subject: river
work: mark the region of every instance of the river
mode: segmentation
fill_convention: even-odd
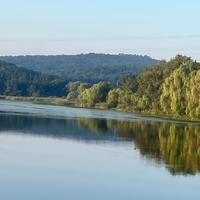
[[[195,200],[200,198],[200,178],[199,174],[200,170],[200,125],[196,123],[179,122],[150,117],[112,111],[72,108],[58,106],[34,104],[29,102],[19,102],[0,100],[0,177],[1,199],[8,200],[14,199],[15,200],[42,200],[46,199],[51,200],[64,200],[68,199],[73,200],[101,200],[105,199],[124,200],[133,200],[160,199],[164,200],[179,199],[185,200],[191,199]]]

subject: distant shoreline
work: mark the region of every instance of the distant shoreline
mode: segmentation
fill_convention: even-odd
[[[6,96],[0,95],[0,100],[17,101],[25,101],[34,103],[39,104],[60,106],[64,106],[78,108],[94,109],[105,110],[111,111],[111,110],[120,112],[136,114],[141,116],[144,117],[148,117],[159,118],[164,120],[168,120],[178,122],[186,122],[198,123],[199,125],[200,121],[200,120],[191,120],[184,117],[175,117],[168,115],[159,114],[147,112],[132,112],[124,110],[118,109],[110,109],[106,107],[102,104],[102,106],[100,105],[94,106],[96,107],[90,107],[92,108],[78,106],[74,104],[71,101],[69,104],[65,98],[61,97],[31,97],[13,96]]]
[[[58,105],[62,106],[67,105],[65,99],[61,97],[30,97],[14,96],[6,96],[0,95],[0,100],[18,101],[29,101],[35,103],[45,104],[52,105]]]

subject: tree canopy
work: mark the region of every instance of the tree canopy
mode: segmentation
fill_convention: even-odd
[[[83,105],[88,101],[87,107],[94,107],[96,103],[100,103],[101,102],[105,104],[110,108],[114,108],[120,110],[135,112],[143,112],[157,114],[165,114],[177,117],[185,117],[191,119],[200,119],[200,64],[190,58],[185,56],[178,55],[168,62],[164,61],[145,70],[141,73],[137,75],[129,75],[124,77],[119,83],[117,87],[108,87],[105,93],[99,89],[96,95],[94,89],[99,86],[98,84],[91,87],[79,94],[77,98],[79,103]],[[103,98],[99,97],[101,92],[108,95]]]
[[[69,55],[41,56],[14,56],[0,57],[0,59],[9,62],[16,64],[17,66],[51,75],[56,75],[64,78],[72,82],[78,81],[90,83],[97,83],[101,81],[108,81],[112,83],[116,83],[126,75],[132,74],[136,74],[142,71],[147,67],[151,65],[160,62],[147,56],[131,55],[121,54],[117,55],[105,54],[99,54],[89,53],[91,54]]]
[[[131,74],[124,76],[124,78],[117,80],[118,84],[111,84],[110,81],[103,81],[93,84],[79,81],[74,82],[70,82],[64,78],[50,75],[46,75],[19,67],[2,61],[0,63],[0,94],[3,95],[26,96],[66,96],[66,101],[77,106],[86,107],[97,107],[101,105],[108,108],[132,112],[139,112],[155,114],[168,115],[176,117],[183,117],[189,119],[200,119],[200,63],[194,61],[190,58],[185,56],[178,55],[169,61],[170,62],[163,61],[146,69],[142,72],[136,75]]]
[[[54,76],[45,75],[41,73],[26,69],[18,67],[13,64],[7,63],[3,61],[0,61],[0,93],[1,95],[22,96],[66,96],[66,90],[65,86],[67,82],[67,81]]]

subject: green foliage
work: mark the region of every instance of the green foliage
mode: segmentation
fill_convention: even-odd
[[[181,64],[185,63],[190,60],[190,58],[183,56],[178,55],[173,59],[168,62],[162,61],[161,60],[160,64],[154,66],[148,69],[147,69],[142,73],[138,75],[138,87],[137,94],[141,97],[147,99],[144,101],[148,101],[143,105],[147,105],[142,109],[147,110],[159,110],[160,108],[160,102],[159,104],[161,94],[163,89],[162,86],[166,78],[168,78],[171,74],[175,70],[179,68]]]
[[[120,81],[119,79],[116,87],[111,86],[106,82],[100,82],[93,85],[79,82],[69,82],[65,88],[67,81],[61,79],[54,76],[50,76],[24,69],[25,68],[19,68],[14,65],[3,62],[0,62],[0,94],[6,95],[23,96],[63,96],[67,92],[67,102],[83,107],[104,107],[115,108],[119,110],[134,112],[141,112],[157,114],[165,114],[177,117],[183,117],[189,119],[200,119],[200,64],[185,56],[178,55],[168,62],[162,60],[160,63],[148,68],[138,75],[127,75]],[[92,54],[87,55],[80,55],[81,59],[79,64],[85,60],[86,63],[93,60],[93,63],[97,62],[98,55],[100,58],[109,59],[105,62],[113,63],[113,59],[109,60],[111,55],[107,56]],[[123,55],[119,58],[114,56],[114,60],[117,59],[121,64],[120,59],[132,59],[134,58]],[[74,57],[71,58],[73,61]]]
[[[138,82],[137,75],[128,75],[126,76],[119,82],[119,86],[124,89],[127,90],[131,91],[132,92],[136,92],[138,88]]]
[[[72,102],[76,102],[77,99],[79,95],[83,92],[84,92],[85,89],[89,88],[89,84],[78,82],[70,82],[69,84],[68,82],[67,89],[68,93],[67,97],[67,101]]]
[[[105,102],[106,100],[107,95],[110,89],[110,85],[106,83],[102,82],[95,84],[89,88],[84,90],[78,97],[78,102],[81,106],[88,107],[92,107],[96,105],[94,104]]]
[[[193,72],[190,77],[189,81],[187,82],[186,91],[187,103],[186,114],[189,115],[190,118],[200,118],[200,70]]]
[[[164,114],[168,114],[171,116],[179,117],[183,116],[192,119],[200,119],[200,87],[198,83],[200,82],[200,64],[187,57],[178,55],[168,62],[162,61],[159,64],[147,69],[139,75],[132,75],[126,76],[119,82],[119,86],[110,90],[105,92],[98,87],[104,83],[97,84],[86,90],[78,95],[78,101],[82,106],[93,107],[98,103],[105,102],[105,98],[108,107],[126,111],[155,113]]]
[[[200,67],[197,63],[192,61],[191,59],[183,64],[177,69],[167,78],[165,80],[162,87],[162,93],[160,99],[160,103],[162,110],[166,113],[172,113],[172,114],[181,116],[182,115],[189,115],[190,117],[197,116],[197,114],[193,114],[194,110],[194,106],[198,108],[198,97],[197,95],[198,87],[195,82],[198,80],[198,74]],[[190,111],[192,110],[193,112]]]
[[[109,92],[107,100],[108,105],[111,107],[121,108],[125,110],[131,111],[154,112],[152,113],[169,114],[175,116],[185,116],[189,118],[200,118],[199,91],[200,91],[199,84],[197,84],[200,80],[200,64],[191,60],[190,58],[183,56],[178,55],[174,58],[168,62],[162,61],[159,64],[147,69],[139,75],[135,76],[128,76],[124,78],[120,84],[121,90],[115,89]]]
[[[0,61],[0,95],[21,96],[64,96],[66,95],[66,91],[65,86],[67,82],[66,80],[63,80],[54,76],[43,75],[43,74],[15,66],[15,65]]]
[[[120,101],[120,96],[122,96],[122,92],[123,92],[121,89],[117,88],[110,90],[107,97],[107,103],[110,108],[116,108]]]
[[[60,76],[64,77],[68,80],[73,82],[78,81],[90,83],[97,83],[103,81],[115,83],[122,79],[126,75],[132,74],[136,74],[140,72],[145,68],[150,65],[158,63],[158,61],[151,58],[147,56],[127,55],[123,54],[116,55],[104,54],[96,54],[90,53],[92,54],[71,55],[45,56],[16,56],[0,57],[0,59],[16,64],[17,66],[40,72],[47,74]]]

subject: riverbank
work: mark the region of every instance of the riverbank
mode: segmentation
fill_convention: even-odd
[[[95,107],[90,108],[78,105],[77,105],[72,102],[67,101],[65,98],[59,97],[31,97],[11,96],[1,96],[0,94],[0,100],[17,101],[25,101],[32,102],[38,104],[54,105],[61,106],[65,106],[77,108],[97,109],[102,110],[111,110],[120,112],[136,114],[141,116],[144,117],[149,117],[158,118],[166,120],[176,121],[187,122],[191,122],[200,123],[200,120],[198,119],[188,119],[187,117],[183,116],[179,117],[179,116],[166,115],[162,113],[148,112],[134,112],[128,109],[118,108],[108,108],[107,104],[105,103],[99,103],[94,106]]]
[[[35,103],[51,105],[58,105],[63,106],[68,105],[66,101],[66,99],[59,97],[61,98],[57,97],[29,97],[13,96],[0,96],[0,99],[4,100],[15,101],[29,101]]]

